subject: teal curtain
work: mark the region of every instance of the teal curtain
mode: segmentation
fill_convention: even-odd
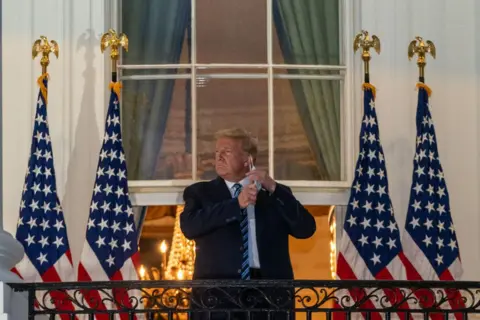
[[[339,0],[273,0],[273,18],[285,64],[293,64],[338,65],[340,61],[339,42]],[[291,79],[290,82],[299,114],[322,180],[341,180],[341,142],[340,119],[340,88],[338,80],[334,81],[324,80],[303,80]],[[332,74],[332,72],[294,69],[288,69],[289,74],[304,75]]]
[[[174,78],[164,80],[147,80],[123,81],[123,128],[129,179],[136,180],[142,180],[153,179],[158,157],[161,148],[172,101],[172,96],[175,83]],[[123,55],[123,64],[175,64],[179,63],[185,37],[189,40],[190,21],[191,9],[190,0],[144,0],[140,1],[124,0],[122,8],[122,29],[129,37],[129,52]],[[165,70],[148,70],[144,71],[136,70],[134,74],[155,74],[172,75],[178,73],[177,69],[167,69]],[[189,110],[189,97],[185,106]],[[186,95],[189,96],[191,90],[186,89]]]
[[[128,171],[128,179],[135,180],[145,180],[154,178],[157,161],[162,145],[171,106],[173,90],[175,85],[175,79],[158,80],[123,81],[122,100],[122,113],[123,143],[125,148]],[[177,0],[173,1],[165,0],[122,0],[122,29],[129,37],[129,52],[123,55],[122,64],[179,64],[185,36],[190,52],[191,18],[191,0]],[[188,153],[190,146],[191,133],[190,118],[190,79],[186,84],[186,102],[185,106],[187,117],[185,124]],[[136,227],[141,231],[147,207],[134,207]],[[134,74],[157,74],[172,75],[177,73],[176,68],[167,70],[149,70],[145,71],[135,70]],[[127,75],[133,73],[126,71]]]

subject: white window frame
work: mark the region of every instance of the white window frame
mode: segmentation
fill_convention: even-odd
[[[359,127],[354,120],[360,118],[361,112],[354,107],[361,96],[361,64],[359,60],[354,58],[354,54],[351,48],[354,36],[360,29],[360,6],[357,1],[340,0],[340,31],[343,38],[341,45],[341,66],[319,65],[298,65],[274,64],[272,49],[273,36],[272,23],[272,0],[266,0],[267,10],[267,64],[233,64],[215,63],[205,64],[197,63],[196,49],[196,0],[192,0],[191,12],[192,26],[192,44],[191,63],[185,64],[127,65],[118,64],[119,71],[126,70],[186,68],[191,70],[191,74],[163,75],[140,75],[124,76],[120,75],[119,80],[176,79],[184,78],[191,79],[193,84],[196,83],[196,69],[200,67],[208,69],[229,68],[250,68],[267,69],[267,73],[263,75],[257,74],[202,74],[202,77],[208,77],[212,79],[240,79],[244,78],[267,79],[268,83],[268,129],[269,169],[273,176],[274,160],[274,121],[273,78],[294,78],[287,75],[274,75],[273,70],[278,69],[298,69],[337,70],[344,74],[336,75],[329,75],[309,76],[313,79],[324,80],[341,80],[342,93],[341,97],[342,171],[345,170],[345,181],[299,181],[293,180],[277,181],[291,187],[298,200],[307,205],[344,205],[348,203],[349,190],[351,185],[358,147],[355,143]],[[133,206],[174,205],[183,203],[182,193],[185,187],[195,182],[197,171],[197,112],[196,85],[191,85],[192,115],[192,180],[129,180],[129,192]],[[106,4],[106,21],[121,33],[121,0],[112,0]],[[107,62],[105,72],[110,72],[110,66]]]

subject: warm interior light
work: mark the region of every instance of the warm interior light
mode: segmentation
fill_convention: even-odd
[[[183,280],[184,278],[184,273],[182,269],[180,269],[179,271],[178,269],[177,275],[177,279],[179,280]]]
[[[166,253],[167,249],[167,245],[165,240],[164,239],[161,243],[159,248],[161,253]]]
[[[330,248],[330,267],[331,275],[332,279],[336,279],[336,227],[335,210],[335,206],[331,206],[330,209],[328,217],[329,228],[330,234],[330,242],[329,240]]]
[[[169,245],[169,256],[166,264],[165,277],[166,280],[188,280],[192,279],[195,257],[195,245],[194,241],[186,239],[181,230],[180,225],[180,216],[183,211],[183,206],[179,205],[176,209],[176,215],[172,239]]]
[[[139,269],[139,274],[141,279],[143,279],[145,276],[146,271],[144,266],[142,264],[141,267]]]

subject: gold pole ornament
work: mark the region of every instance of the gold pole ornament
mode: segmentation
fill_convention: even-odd
[[[115,30],[109,28],[108,32],[102,35],[100,43],[101,52],[104,53],[105,49],[109,47],[111,48],[110,56],[112,60],[112,81],[115,82],[117,81],[117,71],[116,73],[117,66],[117,62],[119,58],[119,50],[122,46],[128,53],[128,40],[127,36],[123,33],[117,34]]]
[[[50,62],[49,58],[49,54],[52,53],[58,58],[59,56],[59,47],[57,42],[53,40],[49,42],[47,37],[43,36],[39,36],[41,37],[35,41],[32,48],[32,59],[35,59],[38,54],[42,52],[42,56],[40,62],[42,69],[42,74],[47,74],[47,68]]]
[[[375,34],[370,37],[368,31],[362,30],[362,32],[356,35],[354,39],[353,45],[354,53],[360,48],[362,48],[362,53],[361,57],[364,62],[365,83],[369,83],[369,62],[371,58],[370,49],[373,48],[379,55],[381,50],[380,45],[380,40]]]
[[[424,41],[422,37],[416,36],[415,40],[411,41],[408,47],[408,57],[410,61],[416,53],[418,56],[417,60],[417,64],[419,68],[419,82],[424,83],[425,77],[424,71],[426,64],[426,53],[430,53],[433,58],[436,59],[436,50],[435,46],[433,42],[429,40]]]

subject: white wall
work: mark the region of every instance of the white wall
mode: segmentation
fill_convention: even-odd
[[[104,24],[104,1],[44,0],[3,0],[2,5],[3,49],[2,54],[3,72],[2,76],[3,84],[2,110],[3,114],[3,217],[4,227],[8,232],[15,234],[16,225],[23,181],[27,166],[38,87],[36,81],[41,72],[39,58],[32,60],[31,53],[32,43],[42,35],[57,41],[60,49],[60,55],[58,60],[52,55],[48,71],[50,75],[48,113],[57,179],[58,193],[64,210],[72,255],[77,258],[81,251],[85,234],[91,196],[103,128],[105,105],[105,89],[108,85],[105,78],[104,57],[100,52],[99,37],[107,29]]]
[[[409,62],[406,54],[409,41],[418,34],[435,42],[438,52],[437,61],[429,58],[426,72],[427,82],[433,90],[432,103],[440,154],[451,198],[451,204],[465,269],[464,279],[479,280],[480,248],[478,202],[480,175],[480,151],[477,129],[480,124],[480,115],[477,111],[480,100],[479,86],[480,64],[480,34],[475,35],[475,30],[480,30],[480,4],[478,0],[361,0],[361,26],[382,38],[382,52],[380,56],[374,55],[371,65],[372,81],[378,88],[377,105],[382,139],[387,161],[391,192],[399,224],[403,225],[408,200],[414,150],[416,93],[414,88],[417,77],[417,68],[414,62]],[[61,50],[59,60],[50,63],[49,117],[59,194],[64,208],[73,258],[77,261],[82,248],[94,175],[103,128],[107,81],[105,74],[105,58],[99,51],[99,36],[110,27],[105,15],[105,1],[43,0],[3,0],[3,75],[3,200],[3,221],[6,230],[14,234],[30,143],[34,108],[37,92],[36,79],[40,73],[39,60],[32,61],[30,55],[32,42],[42,34],[58,41]]]
[[[408,62],[407,53],[408,44],[417,35],[434,42],[437,49],[437,59],[428,58],[426,70],[426,82],[433,91],[431,98],[433,108],[432,114],[436,129],[439,151],[450,196],[452,214],[457,232],[465,272],[463,279],[480,280],[480,252],[479,175],[479,139],[478,128],[480,124],[479,102],[480,74],[480,0],[401,0],[362,0],[362,27],[379,36],[382,44],[382,53],[371,58],[371,82],[377,86],[377,110],[388,169],[391,195],[398,223],[403,227],[409,198],[415,141],[416,83],[418,71],[415,61]]]

